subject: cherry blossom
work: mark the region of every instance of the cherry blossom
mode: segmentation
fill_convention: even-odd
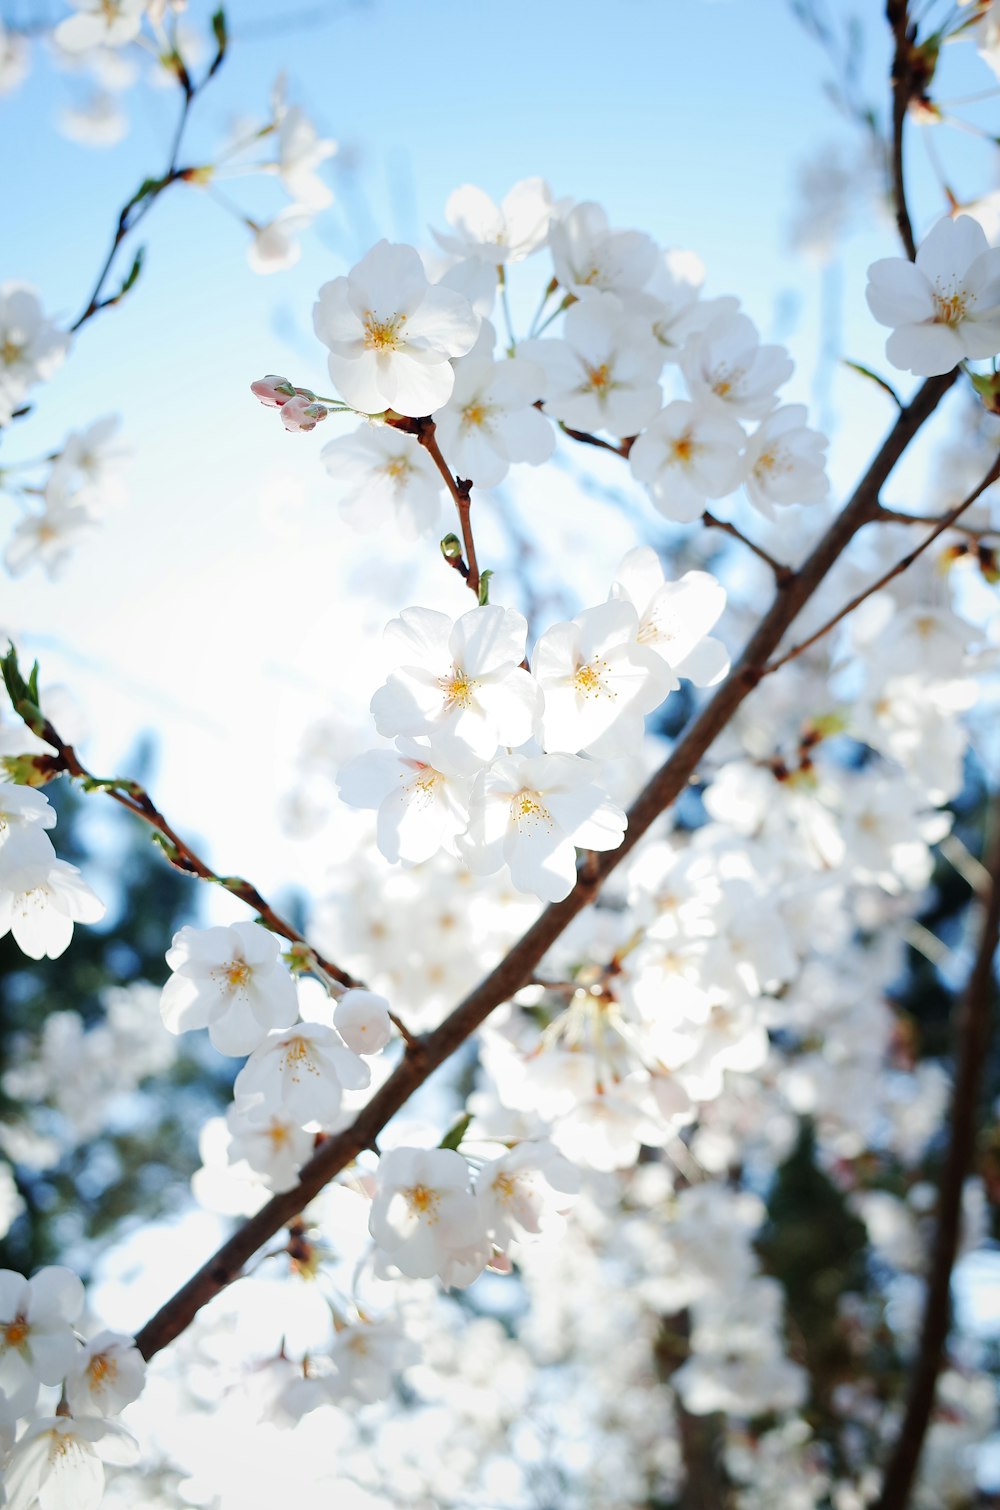
[[[807,411],[804,405],[788,405],[777,409],[764,419],[746,443],[744,485],[751,502],[766,518],[776,518],[775,506],[819,503],[827,497],[829,486],[825,471],[826,437],[805,425]]]
[[[21,851],[18,844],[11,842],[0,849],[0,937],[9,932],[25,954],[34,959],[59,957],[70,944],[75,922],[95,923],[104,916],[105,906],[85,882],[75,866],[53,857],[39,858]]]
[[[579,1173],[551,1145],[543,1142],[524,1142],[482,1167],[476,1179],[475,1193],[483,1226],[497,1247],[505,1251],[512,1241],[523,1241],[540,1234],[556,1212],[567,1207],[579,1189]]]
[[[629,312],[627,306],[612,294],[593,296],[573,306],[566,316],[563,340],[541,339],[522,343],[518,352],[543,366],[546,376],[545,411],[568,426],[582,430],[606,430],[618,436],[632,435],[650,421],[660,405],[661,391],[657,380],[663,364],[661,349],[639,316]]]
[[[0,1389],[11,1395],[32,1380],[52,1386],[63,1382],[79,1351],[72,1327],[83,1307],[84,1291],[79,1278],[65,1267],[51,1266],[40,1270],[29,1280],[10,1270],[0,1270]]]
[[[313,1122],[326,1129],[334,1124],[339,1114],[343,1090],[365,1089],[370,1082],[370,1069],[345,1043],[333,1028],[321,1022],[302,1022],[291,1028],[274,1030],[256,1047],[236,1079],[234,1089],[239,1109],[249,1111],[254,1104],[264,1113],[273,1111],[289,1115],[301,1126]]]
[[[348,404],[365,413],[381,413],[389,408],[409,417],[429,414],[450,400],[455,376],[449,359],[467,354],[477,338],[479,322],[468,301],[445,287],[429,283],[418,253],[411,247],[382,240],[345,276],[322,285],[314,311],[314,325],[318,338],[331,349],[328,364],[332,380]]]
[[[587,297],[598,292],[626,295],[640,291],[652,276],[657,262],[657,248],[651,238],[638,230],[611,230],[606,212],[595,202],[584,202],[576,205],[553,221],[549,238],[556,275],[561,285],[578,297]]]
[[[655,507],[668,519],[688,524],[702,515],[707,500],[722,497],[736,489],[742,477],[745,436],[739,424],[727,414],[710,412],[691,401],[675,400],[662,409],[632,445],[629,458],[632,474],[647,486]]]
[[[296,1019],[298,1008],[294,981],[281,959],[279,940],[265,928],[249,921],[201,930],[186,925],[175,936],[165,958],[173,973],[162,990],[161,1010],[165,1026],[175,1034],[207,1026],[213,1046],[224,1054],[245,1055],[261,1044],[270,1029],[286,1027]]]
[[[369,991],[355,988],[345,992],[338,1002],[334,1011],[334,1025],[350,1049],[361,1055],[377,1054],[391,1040],[392,1031],[388,1002],[384,997]]]
[[[299,106],[291,106],[282,113],[278,129],[278,156],[277,169],[284,185],[299,211],[314,212],[332,204],[333,195],[316,171],[321,163],[334,155],[338,149],[335,141],[320,138],[314,125]]]
[[[521,262],[545,244],[553,209],[551,191],[541,178],[532,178],[516,182],[498,207],[483,190],[469,183],[453,191],[446,202],[445,217],[452,229],[450,233],[433,232],[444,250],[459,258],[474,258],[493,266]]]
[[[439,473],[427,453],[414,436],[387,426],[362,425],[354,433],[331,440],[320,454],[339,491],[342,517],[354,528],[366,532],[379,530],[391,522],[406,540],[429,534],[438,528],[441,509],[442,484]]]
[[[480,356],[478,344],[471,354],[455,363],[455,388],[448,406],[435,414],[439,445],[457,475],[470,478],[481,488],[494,488],[504,479],[513,461],[539,465],[550,457],[556,444],[553,428],[533,405],[545,392],[546,374],[539,362],[520,356],[495,363],[489,355]],[[489,345],[492,350],[492,331],[489,326]]]
[[[376,1192],[368,1225],[374,1242],[399,1271],[412,1279],[448,1275],[469,1249],[479,1254],[478,1268],[475,1258],[469,1262],[470,1274],[460,1282],[469,1283],[482,1268],[488,1255],[475,1198],[469,1187],[469,1167],[460,1154],[448,1149],[421,1149],[401,1147],[386,1152],[379,1161]]]
[[[540,722],[540,739],[545,751],[574,754],[599,743],[601,755],[626,753],[641,732],[641,717],[656,708],[677,683],[661,657],[637,642],[639,623],[635,609],[624,599],[613,600],[582,612],[572,622],[554,625],[542,635],[531,657],[532,671],[545,697]]]
[[[301,249],[297,237],[311,226],[314,217],[312,210],[296,203],[285,208],[266,223],[255,227],[253,237],[248,249],[248,261],[252,270],[260,274],[268,274],[285,270],[295,265],[301,258]]]
[[[35,290],[23,283],[11,281],[0,284],[0,425],[8,423],[14,410],[21,406],[30,388],[40,381],[51,378],[66,357],[70,339],[46,319]]]
[[[894,329],[886,343],[886,358],[895,366],[925,377],[947,373],[962,360],[992,357],[1000,351],[1000,249],[990,248],[981,226],[968,215],[939,220],[918,248],[915,263],[898,257],[881,259],[870,265],[866,299],[876,321]]]
[[[776,345],[760,345],[758,332],[749,317],[740,313],[721,313],[699,333],[692,335],[680,359],[681,368],[687,381],[692,399],[721,413],[748,420],[761,419],[776,406],[776,390],[792,375],[793,363],[784,348]]]
[[[660,560],[650,547],[640,546],[627,553],[618,567],[610,595],[630,602],[638,615],[637,643],[661,656],[673,673],[675,687],[681,677],[701,687],[714,685],[729,669],[729,657],[723,643],[707,634],[724,611],[727,596],[722,584],[707,572],[688,571],[676,582],[666,581]]]
[[[377,841],[380,851],[390,861],[422,862],[444,847],[453,854],[455,838],[465,830],[472,781],[478,767],[460,747],[441,752],[415,740],[403,737],[396,740],[397,751],[375,750],[356,758],[341,770],[338,780],[340,799],[352,807],[378,809]]]
[[[132,42],[139,34],[146,9],[146,0],[71,0],[78,13],[58,23],[54,35],[56,45],[70,53],[84,52],[97,47],[119,48]]]
[[[468,865],[477,874],[490,874],[506,862],[515,888],[536,895],[546,901],[559,901],[569,893],[576,881],[576,847],[606,851],[620,845],[626,829],[626,816],[610,799],[595,779],[598,769],[591,762],[569,754],[548,754],[537,756],[501,756],[477,779],[472,796],[468,834],[461,845]]]
[[[29,1510],[36,1505],[42,1510],[98,1510],[105,1486],[104,1462],[120,1466],[129,1466],[138,1458],[138,1445],[132,1436],[115,1423],[96,1417],[55,1416],[42,1418],[29,1425],[14,1447],[5,1475],[8,1510]]]
[[[539,699],[538,687],[520,664],[524,656],[526,622],[518,611],[485,604],[453,620],[434,609],[410,608],[387,626],[386,634],[408,658],[375,694],[370,705],[380,735],[425,735],[442,751],[466,749],[482,760],[490,760],[501,743],[516,747],[530,737]]]
[[[104,1329],[83,1346],[66,1378],[65,1387],[67,1401],[74,1416],[115,1416],[140,1396],[145,1382],[145,1363],[132,1338]]]

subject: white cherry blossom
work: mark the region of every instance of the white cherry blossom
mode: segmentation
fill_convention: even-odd
[[[247,253],[249,265],[253,271],[264,275],[285,270],[295,265],[301,258],[301,248],[297,238],[311,226],[314,217],[312,209],[294,204],[283,209],[269,221],[256,227]]]
[[[483,1226],[496,1247],[505,1252],[512,1241],[523,1241],[539,1235],[558,1212],[566,1209],[579,1189],[579,1175],[573,1167],[550,1143],[526,1141],[482,1166],[476,1180],[475,1194]]]
[[[314,311],[314,325],[318,338],[331,349],[328,364],[332,380],[348,404],[365,413],[380,413],[388,409],[413,417],[431,414],[450,399],[455,380],[450,358],[464,355],[474,346],[480,322],[466,299],[449,289],[429,283],[421,259],[413,247],[382,240],[346,275],[322,285]]]
[[[139,34],[146,9],[146,0],[71,0],[77,13],[61,21],[55,29],[54,38],[57,46],[70,53],[84,52],[97,47],[122,47],[133,41]]]
[[[248,1098],[240,1104],[230,1105],[225,1121],[230,1135],[227,1151],[229,1165],[238,1168],[244,1162],[272,1192],[281,1192],[293,1188],[298,1181],[299,1172],[315,1150],[315,1137],[311,1131],[306,1131],[297,1117],[284,1110],[276,1110],[263,1099]]]
[[[531,658],[532,672],[542,690],[545,700],[540,720],[540,740],[546,752],[574,754],[601,742],[601,755],[627,753],[641,733],[641,718],[659,705],[677,682],[662,658],[636,641],[639,623],[634,606],[623,598],[582,611],[574,620],[552,626],[540,638]]]
[[[78,1419],[68,1416],[44,1417],[30,1424],[13,1449],[5,1474],[8,1510],[78,1510],[96,1510],[102,1500],[105,1484],[104,1463],[128,1467],[138,1459],[138,1445],[133,1437],[116,1423],[93,1416]]]
[[[76,867],[59,859],[22,851],[19,843],[11,841],[0,850],[0,937],[10,932],[23,952],[32,959],[57,958],[65,951],[71,941],[74,923],[95,923],[105,915],[105,906],[83,879]]]
[[[355,432],[329,441],[320,454],[338,489],[341,516],[354,528],[364,532],[377,531],[393,523],[405,540],[434,533],[440,521],[442,485],[436,466],[414,436],[393,427],[363,424]]]
[[[40,301],[34,289],[20,282],[10,281],[0,284],[0,425],[7,424],[15,410],[21,406],[30,388],[38,382],[52,377],[66,357],[70,338],[44,317]]]
[[[725,496],[736,489],[742,477],[745,436],[739,424],[727,414],[710,412],[696,403],[677,399],[662,409],[632,445],[629,458],[632,474],[647,487],[654,505],[666,518],[683,523],[694,522],[704,510],[707,501]]]
[[[806,425],[807,411],[805,405],[786,405],[767,415],[746,443],[744,485],[751,502],[767,518],[776,519],[775,506],[818,503],[826,499],[829,489],[825,468],[826,437]]]
[[[499,206],[480,188],[468,183],[453,191],[446,202],[445,217],[452,229],[449,233],[433,233],[444,250],[459,258],[474,258],[493,266],[520,262],[544,245],[553,211],[552,196],[547,184],[541,178],[530,178],[514,184]]]
[[[692,335],[679,361],[693,399],[739,419],[760,420],[777,404],[776,391],[792,375],[793,363],[784,348],[776,345],[760,345],[758,332],[749,317],[741,313],[723,313],[715,318],[699,333]]]
[[[299,106],[291,106],[283,112],[278,129],[278,154],[277,169],[283,183],[296,207],[311,211],[323,209],[333,202],[333,194],[316,172],[320,164],[337,153],[337,142],[320,138],[315,126]]]
[[[350,762],[339,772],[338,787],[341,800],[352,807],[378,809],[377,841],[380,852],[391,862],[420,863],[443,848],[454,854],[454,840],[466,828],[472,781],[479,766],[460,749],[439,751],[410,738],[399,737],[396,751],[372,750]]]
[[[625,295],[638,292],[653,275],[658,255],[656,245],[647,234],[634,230],[611,230],[605,210],[594,202],[581,202],[554,220],[550,229],[549,239],[556,275],[563,287],[581,299],[599,291]]]
[[[538,466],[551,456],[556,442],[553,427],[533,405],[545,394],[546,373],[539,363],[519,355],[495,363],[489,355],[479,356],[479,345],[472,353],[455,364],[455,388],[448,406],[435,414],[439,445],[453,472],[485,489],[497,486],[506,476],[512,462],[525,462]]]
[[[262,1042],[270,1029],[285,1027],[295,1020],[298,1010],[295,984],[282,959],[280,941],[272,932],[253,922],[244,922],[201,930],[186,925],[175,936],[165,958],[173,973],[163,988],[161,1010],[165,1026],[175,1034],[206,1026],[214,1047],[221,1053],[236,1056],[248,1054]]]
[[[571,307],[565,319],[564,339],[539,339],[521,343],[519,353],[542,365],[546,375],[545,411],[572,428],[589,431],[605,430],[619,437],[634,434],[650,421],[660,405],[662,394],[657,380],[663,365],[662,351],[645,322],[614,295],[608,294],[586,299]]]
[[[52,1266],[40,1269],[30,1280],[11,1270],[0,1270],[0,1389],[10,1396],[32,1381],[47,1385],[61,1384],[77,1356],[78,1347],[72,1327],[83,1309],[84,1291],[80,1279],[65,1267]]]
[[[302,1022],[289,1029],[274,1031],[254,1050],[236,1079],[234,1091],[239,1109],[249,1111],[254,1104],[264,1113],[275,1111],[295,1119],[300,1126],[313,1122],[326,1129],[333,1125],[339,1115],[343,1090],[364,1090],[370,1082],[370,1068],[348,1048],[336,1030],[321,1022]]]
[[[83,1346],[66,1378],[65,1387],[67,1402],[74,1416],[115,1416],[140,1396],[144,1386],[146,1365],[132,1337],[104,1329]]]
[[[501,756],[477,779],[472,798],[468,835],[461,845],[469,867],[477,874],[491,874],[506,862],[515,888],[549,901],[559,901],[569,894],[576,880],[576,847],[605,851],[619,847],[628,824],[624,812],[612,802],[595,779],[598,769],[591,762],[573,755],[549,754],[538,756]]]
[[[685,678],[700,687],[714,685],[729,669],[729,656],[722,642],[708,635],[725,608],[726,592],[721,583],[707,572],[688,571],[676,582],[666,581],[660,559],[651,547],[640,546],[627,553],[618,567],[611,595],[631,602],[638,616],[637,643],[655,652],[669,665],[676,679]]]
[[[537,684],[519,665],[524,656],[526,622],[519,612],[496,605],[482,605],[453,620],[436,610],[410,607],[388,625],[386,633],[407,658],[372,698],[371,710],[379,733],[390,738],[399,734],[428,736],[435,747],[449,752],[461,746],[482,760],[490,760],[501,744],[517,747],[530,737],[539,699]]]
[[[472,1250],[480,1252],[481,1262],[462,1282],[469,1283],[484,1265],[488,1254],[476,1201],[469,1187],[469,1168],[464,1158],[454,1150],[398,1147],[384,1154],[379,1162],[375,1195],[368,1228],[377,1246],[404,1275],[411,1278],[450,1277],[457,1256]]]
[[[870,265],[866,299],[876,321],[894,329],[886,342],[886,357],[894,366],[921,376],[946,374],[962,360],[988,358],[1000,353],[1000,249],[990,248],[982,227],[968,215],[939,220],[918,248],[915,264],[904,258],[883,258]]]
[[[359,988],[347,990],[337,1003],[334,1012],[334,1025],[350,1049],[360,1055],[376,1054],[389,1043],[393,1034],[388,1001],[378,994]]]

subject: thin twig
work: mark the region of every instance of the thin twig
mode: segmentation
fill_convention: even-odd
[[[80,781],[85,790],[102,792],[153,829],[159,837],[159,846],[168,862],[181,872],[218,885],[254,909],[265,926],[278,935],[307,951],[307,962],[313,962],[318,971],[349,988],[363,984],[330,960],[319,954],[297,930],[276,912],[252,883],[241,877],[221,874],[213,870],[175,830],[156,806],[144,787],[134,780],[118,778],[97,778],[82,764],[73,746],[64,740],[48,718],[42,715],[40,720],[33,717],[28,726],[58,752],[53,756],[37,756],[32,759],[39,773],[52,776],[63,774]],[[15,709],[24,718],[22,709],[15,700]]]
[[[988,472],[972,492],[949,512],[941,517],[936,527],[914,550],[904,557],[878,579],[854,597],[810,636],[767,665],[764,674],[770,675],[788,662],[799,656],[827,634],[866,600],[884,587],[897,576],[905,572],[922,553],[948,529],[952,527],[956,519],[980,497],[982,493],[1000,477],[1000,454]],[[873,514],[873,522],[882,522],[884,514],[889,514],[880,507]]]
[[[470,590],[479,598],[480,588],[480,575],[471,522],[471,492],[474,482],[458,478],[449,467],[436,440],[436,425],[430,417],[412,419],[396,415],[387,421],[393,427],[412,434],[432,459],[442,477],[455,504],[459,517],[465,552],[465,562],[460,563],[457,557],[448,557],[449,563],[461,571]]]
[[[703,521],[708,527],[717,529],[742,542],[751,552],[768,565],[774,575],[777,586],[782,588],[794,574],[791,567],[779,561],[759,545],[747,536],[734,524],[720,519],[706,509],[702,516]]]
[[[994,796],[988,816],[992,830],[984,858],[989,880],[981,895],[986,908],[975,961],[955,1022],[956,1067],[949,1120],[949,1142],[938,1180],[937,1227],[931,1256],[917,1356],[910,1370],[910,1388],[906,1409],[875,1510],[906,1510],[934,1405],[937,1381],[942,1365],[951,1319],[950,1288],[961,1228],[964,1185],[973,1164],[983,1074],[991,1033],[995,987],[993,964],[1000,938],[1000,796]]]
[[[297,1186],[274,1197],[242,1225],[136,1334],[137,1346],[147,1360],[181,1334],[203,1306],[237,1277],[253,1254],[294,1217],[344,1168],[375,1142],[381,1130],[432,1072],[455,1052],[501,1003],[508,1000],[534,975],[542,958],[571,922],[596,896],[602,884],[655,822],[682,793],[705,753],[761,679],[766,662],[799,612],[859,530],[875,516],[881,488],[906,448],[958,376],[956,372],[927,380],[898,419],[846,506],[765,614],[737,663],[682,734],[668,760],[659,768],[630,809],[625,839],[619,849],[601,854],[588,880],[579,879],[567,898],[548,907],[492,971],[465,998],[438,1027],[407,1048],[402,1061],[348,1127],[328,1138],[301,1170]]]
[[[892,151],[891,155],[893,200],[898,230],[908,257],[912,262],[916,255],[916,246],[906,199],[904,168],[904,131],[908,107],[916,92],[912,59],[912,29],[910,25],[907,0],[887,0],[886,17],[893,32],[895,46],[891,75],[892,99]]]
[[[912,515],[902,511],[883,508],[879,510],[878,521],[884,523],[891,522],[919,526],[929,526],[940,525],[947,516],[926,516]],[[989,535],[1000,534],[1000,530],[989,526],[981,527],[960,523],[952,522],[948,527],[977,541]]]

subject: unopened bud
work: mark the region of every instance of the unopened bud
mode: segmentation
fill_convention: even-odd
[[[327,417],[329,412],[324,405],[316,402],[310,402],[305,396],[297,395],[281,406],[280,411],[281,418],[286,430],[292,433],[306,432],[314,429],[318,423]]]
[[[280,408],[296,395],[297,391],[288,379],[274,374],[270,374],[251,383],[251,390],[265,406]]]
[[[60,774],[60,767],[51,755],[15,755],[0,758],[0,766],[9,780],[15,784],[33,787],[40,787],[47,784]]]

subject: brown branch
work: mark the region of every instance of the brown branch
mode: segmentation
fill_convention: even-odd
[[[293,1218],[344,1168],[375,1142],[382,1129],[430,1074],[450,1057],[502,1002],[506,1001],[532,977],[544,955],[661,814],[682,794],[702,757],[761,678],[764,666],[787,629],[859,529],[876,516],[880,489],[913,438],[955,380],[957,372],[927,380],[897,420],[848,504],[766,612],[736,665],[686,729],[666,762],[660,767],[630,809],[624,842],[617,850],[598,855],[585,880],[581,875],[569,897],[548,907],[494,969],[465,998],[436,1029],[408,1045],[402,1061],[347,1128],[327,1139],[301,1171],[298,1186],[275,1197],[237,1230],[187,1283],[174,1294],[137,1334],[137,1345],[147,1360],[183,1332],[200,1309],[237,1277],[254,1253]]]
[[[878,515],[879,522],[921,526],[934,526],[948,520],[949,516],[921,516],[882,507]],[[1000,530],[988,525],[981,527],[951,521],[947,526],[977,542],[987,536],[1000,534]]]
[[[991,830],[985,862],[989,877],[982,899],[986,906],[975,962],[955,1021],[956,1067],[949,1121],[949,1143],[938,1181],[937,1226],[931,1257],[917,1356],[910,1371],[910,1389],[906,1409],[875,1510],[906,1510],[932,1412],[950,1324],[951,1278],[961,1232],[963,1188],[973,1164],[983,1072],[990,1040],[995,993],[993,963],[1000,938],[1000,795],[994,795],[987,817]]]
[[[394,416],[385,421],[393,427],[414,435],[419,443],[428,453],[442,477],[455,504],[459,516],[465,552],[465,562],[456,557],[447,557],[449,563],[461,572],[470,590],[479,598],[480,576],[471,522],[471,499],[472,481],[460,479],[451,470],[442,454],[436,439],[436,425],[430,417],[412,419],[401,416]]]
[[[907,0],[887,0],[886,17],[894,36],[894,53],[891,75],[892,101],[892,133],[891,156],[893,200],[898,230],[908,257],[912,262],[916,255],[916,246],[906,199],[904,168],[904,131],[908,107],[918,88],[914,73],[912,46],[916,30],[910,26]]]
[[[85,790],[102,792],[151,827],[159,837],[159,844],[169,864],[181,872],[218,885],[254,909],[271,931],[307,952],[307,959],[323,974],[349,988],[362,984],[315,950],[302,935],[275,911],[253,884],[240,876],[222,875],[213,870],[171,826],[142,785],[134,780],[96,777],[82,764],[73,746],[62,739],[50,720],[35,707],[29,711],[12,695],[15,709],[35,733],[58,752],[55,756],[30,756],[34,769],[47,778],[63,774],[80,781]]]
[[[747,536],[732,523],[722,520],[707,510],[702,514],[702,520],[707,527],[714,528],[741,542],[770,568],[775,577],[776,585],[780,588],[784,587],[794,574],[792,568],[779,561],[763,548]]]
[[[860,592],[810,636],[767,665],[764,674],[770,675],[811,647],[854,611],[859,605],[908,569],[921,554],[948,529],[952,527],[956,519],[980,497],[982,493],[1000,477],[1000,456],[999,454],[987,474],[971,493],[938,521],[936,528],[911,552],[886,572],[875,582]],[[891,512],[878,506],[872,517],[875,523],[893,517]]]

